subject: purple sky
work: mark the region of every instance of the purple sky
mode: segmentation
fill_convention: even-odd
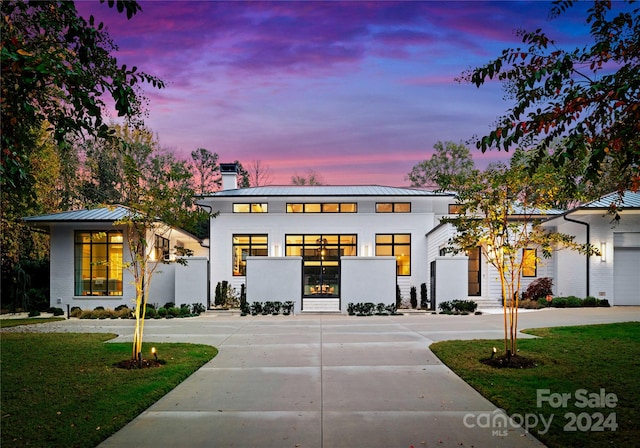
[[[479,88],[453,81],[466,69],[484,64],[499,55],[503,49],[520,44],[514,30],[543,28],[554,40],[574,47],[586,39],[585,15],[576,10],[556,20],[548,21],[549,1],[350,2],[289,2],[141,1],[142,12],[127,22],[126,16],[95,2],[78,2],[78,10],[85,16],[92,14],[107,26],[109,34],[120,49],[116,55],[121,62],[162,78],[168,83],[165,90],[144,89],[150,101],[147,125],[159,135],[160,144],[186,159],[195,148],[203,147],[219,154],[221,163],[239,160],[247,167],[256,160],[269,167],[272,184],[289,184],[292,176],[314,169],[327,184],[372,184],[407,186],[406,175],[416,163],[429,157],[437,141],[467,142],[472,136],[487,134],[492,123],[509,108],[499,83],[493,82]],[[502,152],[493,151],[483,154],[470,145],[477,166],[509,158]]]

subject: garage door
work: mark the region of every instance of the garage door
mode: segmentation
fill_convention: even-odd
[[[633,305],[640,306],[640,233],[631,232],[614,234],[614,305]]]

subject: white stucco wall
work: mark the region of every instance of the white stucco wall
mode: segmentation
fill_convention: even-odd
[[[439,304],[445,301],[458,300],[466,300],[468,297],[468,280],[467,276],[468,268],[468,258],[465,256],[452,256],[448,257],[436,257],[436,293],[434,309],[437,310]]]
[[[205,308],[207,307],[208,281],[208,257],[186,257],[187,265],[174,264],[175,278],[175,293],[174,295],[176,306],[183,304],[191,305],[194,303],[201,303]]]
[[[286,302],[284,301],[294,301],[294,313],[300,312],[301,308],[302,276],[302,257],[255,257],[249,256],[247,260],[246,290],[248,303],[256,302],[275,301]]]
[[[375,303],[395,304],[396,288],[396,264],[395,257],[341,257],[341,280],[341,311],[346,312],[348,303],[368,302]]]
[[[234,234],[266,234],[268,238],[269,257],[280,257],[285,255],[285,237],[289,234],[357,234],[357,257],[375,256],[375,234],[411,234],[411,276],[397,276],[403,297],[408,299],[410,287],[428,282],[427,242],[424,234],[436,225],[437,219],[446,212],[447,204],[453,200],[449,197],[332,197],[220,197],[200,201],[212,205],[212,212],[221,212],[211,220],[210,243],[211,248],[210,273],[212,286],[225,279],[235,286],[245,283],[249,292],[249,283],[245,277],[233,276],[232,255],[232,239]],[[286,204],[296,202],[357,202],[358,213],[286,213]],[[375,213],[375,202],[412,202],[412,213]],[[232,205],[234,203],[268,203],[268,213],[232,213]]]

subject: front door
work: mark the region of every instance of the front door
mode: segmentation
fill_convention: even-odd
[[[356,256],[356,235],[320,235],[286,235],[286,254],[290,256],[302,256],[303,260],[302,279],[302,311],[340,311],[340,256]]]

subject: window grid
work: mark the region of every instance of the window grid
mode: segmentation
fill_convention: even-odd
[[[376,203],[376,213],[411,213],[411,202],[382,202],[380,203]]]
[[[376,256],[393,256],[396,258],[397,276],[411,276],[411,234],[376,234]]]
[[[357,213],[357,203],[287,203],[286,208],[286,213]]]
[[[233,264],[233,276],[246,276],[246,256],[268,256],[268,236],[265,234],[237,234],[233,236],[232,262]]]
[[[122,296],[123,262],[123,231],[75,231],[74,294],[78,296]]]
[[[522,277],[537,277],[537,253],[536,249],[529,248],[525,248],[523,251],[523,262]]]
[[[268,203],[233,203],[233,213],[268,213]]]

